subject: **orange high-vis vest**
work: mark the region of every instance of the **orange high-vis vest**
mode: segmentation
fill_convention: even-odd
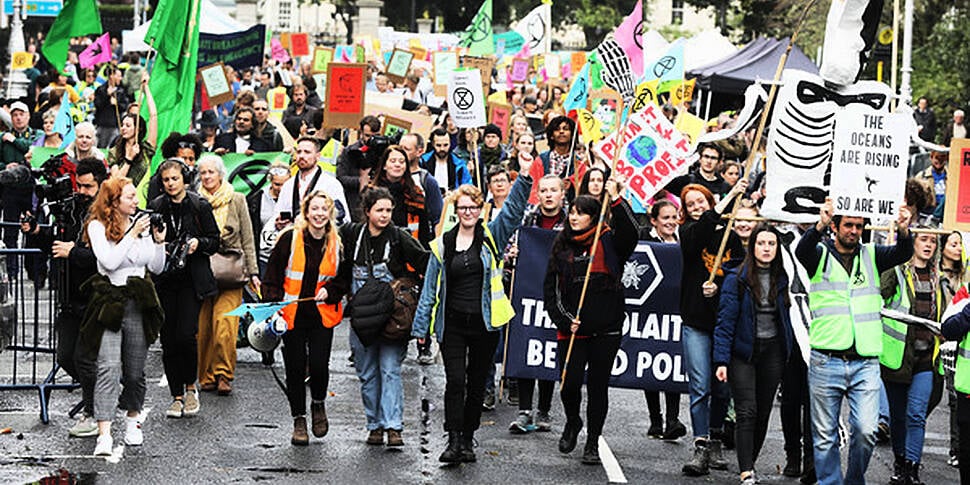
[[[289,260],[286,268],[283,285],[284,301],[291,301],[299,299],[306,261],[305,255],[303,231],[294,231]],[[328,241],[318,271],[314,295],[323,287],[325,283],[336,276],[339,262],[339,251],[336,244]],[[341,322],[344,308],[339,304],[318,303],[317,306],[323,326],[327,328],[333,328]],[[293,329],[298,304],[292,304],[283,308],[283,317],[287,324],[288,331]]]

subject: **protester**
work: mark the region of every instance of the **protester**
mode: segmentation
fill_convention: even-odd
[[[520,134],[516,135],[514,144],[509,156],[509,169],[517,173],[522,172],[521,167],[524,163],[530,166],[532,161],[539,156],[535,149],[535,136],[530,132],[527,131]]]
[[[214,389],[222,396],[232,393],[232,382],[235,376],[236,358],[236,339],[238,334],[239,316],[225,316],[242,302],[243,285],[250,284],[259,294],[260,284],[254,238],[245,197],[236,191],[226,179],[227,173],[221,158],[207,154],[199,160],[200,195],[206,198],[212,209],[212,213],[220,232],[219,255],[226,255],[229,264],[241,265],[248,282],[226,286],[226,282],[218,281],[219,289],[218,293],[203,300],[199,313],[198,340],[199,355],[198,378],[201,388],[205,391]],[[216,263],[210,259],[210,266]]]
[[[260,276],[264,273],[265,267],[275,242],[278,231],[273,220],[276,213],[276,207],[282,187],[291,176],[288,164],[281,162],[274,162],[267,171],[266,176],[267,183],[262,189],[251,192],[247,198],[247,202],[254,239]]]
[[[764,225],[755,228],[748,244],[744,261],[736,271],[729,272],[723,281],[714,342],[714,362],[718,380],[730,383],[737,417],[737,455],[742,485],[757,484],[754,465],[764,443],[775,396],[793,345],[794,338],[789,315],[788,279],[783,267],[780,249],[781,237],[777,231]]]
[[[433,226],[438,225],[443,207],[442,193],[436,179],[426,170],[420,167],[422,153],[426,150],[424,141],[420,134],[413,132],[409,132],[401,137],[398,145],[407,153],[410,173],[414,182],[422,191],[431,220]]]
[[[114,140],[119,135],[120,121],[120,113],[125,113],[131,100],[121,83],[123,74],[120,68],[108,64],[104,69],[102,75],[106,77],[107,81],[96,89],[94,102],[95,112],[93,121],[97,129],[98,148],[106,148],[114,145]]]
[[[565,116],[559,116],[552,119],[546,127],[546,136],[550,149],[540,154],[538,158],[542,161],[544,174],[554,174],[562,178],[566,177],[567,172],[571,173],[575,171],[575,159],[572,150],[575,143],[575,135],[576,125],[573,120]]]
[[[120,134],[109,152],[108,158],[112,176],[121,176],[131,178],[137,187],[148,173],[151,161],[157,145],[158,114],[153,97],[148,86],[148,79],[147,74],[142,80],[142,88],[149,113],[149,118],[147,122],[136,114],[124,114],[121,120]]]
[[[720,165],[724,155],[721,147],[716,144],[700,143],[695,152],[700,156],[695,170],[693,166],[688,174],[679,176],[669,183],[665,188],[675,194],[680,193],[687,184],[698,184],[703,186],[715,196],[715,200],[720,200],[721,197],[726,195],[732,187],[725,181],[717,171],[718,166]]]
[[[966,287],[962,287],[954,298],[952,303],[943,316],[941,329],[943,337],[949,341],[958,342],[955,369],[953,380],[954,384],[954,391],[957,395],[956,406],[959,440],[959,453],[958,457],[960,473],[960,485],[970,485],[970,363],[967,356],[970,351],[970,309],[967,305],[970,300],[970,293]]]
[[[385,151],[377,167],[369,187],[385,187],[393,197],[393,207],[392,218],[395,226],[405,229],[417,240],[426,246],[434,237],[434,229],[431,223],[431,216],[425,204],[425,199],[423,193],[415,184],[413,178],[409,176],[407,153],[398,145],[391,145]]]
[[[287,395],[294,426],[291,443],[296,446],[305,446],[309,444],[306,415],[306,378],[309,373],[312,431],[315,437],[324,437],[330,429],[325,407],[329,377],[329,363],[333,337],[333,328],[342,320],[343,310],[340,302],[348,288],[337,278],[340,255],[341,240],[336,223],[336,203],[325,191],[309,191],[300,204],[300,210],[292,228],[281,233],[267,265],[263,286],[263,300],[269,302],[302,300],[296,305],[288,305],[280,312],[287,325],[287,332],[282,336]]]
[[[162,157],[166,160],[174,158],[180,159],[185,164],[184,181],[187,190],[197,192],[198,180],[196,162],[203,152],[202,141],[195,134],[180,134],[173,131],[162,143],[160,148]],[[144,195],[145,201],[151,201],[161,195],[164,190],[160,171],[156,170],[149,180],[147,185],[143,185],[139,193],[140,198]]]
[[[297,140],[293,158],[299,171],[282,186],[277,203],[276,220],[278,224],[291,224],[304,206],[299,201],[311,192],[322,191],[327,194],[334,203],[335,217],[334,224],[341,225],[350,220],[350,207],[347,203],[343,188],[335,177],[324,172],[319,166],[319,140],[308,136],[302,136]]]
[[[421,157],[421,167],[428,171],[431,176],[435,178],[439,186],[445,192],[451,191],[462,185],[474,183],[465,163],[452,152],[453,145],[449,133],[442,128],[436,128],[430,135],[433,151],[425,154]]]
[[[584,421],[580,418],[581,392],[585,374],[587,393],[587,438],[582,458],[583,464],[600,464],[599,443],[608,410],[608,383],[614,360],[620,345],[623,322],[625,318],[624,288],[620,281],[623,271],[623,263],[629,259],[637,244],[638,229],[630,207],[622,197],[623,181],[611,179],[607,184],[611,214],[609,225],[600,219],[602,202],[589,196],[579,196],[570,207],[568,223],[554,240],[544,282],[543,294],[549,316],[558,329],[557,367],[565,373],[560,393],[567,420],[559,444],[559,452],[568,453],[574,449]],[[569,359],[566,349],[573,346]],[[595,236],[600,231],[598,242]]]
[[[136,188],[128,178],[118,177],[104,182],[92,207],[84,232],[97,260],[98,275],[84,284],[90,291],[89,304],[81,328],[80,341],[84,351],[96,356],[97,374],[94,391],[94,416],[98,423],[98,436],[94,454],[98,456],[111,455],[113,451],[111,425],[117,406],[126,410],[125,445],[142,446],[143,438],[141,412],[144,406],[146,388],[145,365],[148,347],[158,335],[162,322],[162,310],[147,271],[160,274],[165,263],[165,228],[151,229],[148,215],[134,218],[137,208]],[[119,384],[123,377],[124,385],[119,397]]]
[[[294,85],[290,94],[290,105],[283,111],[282,122],[286,129],[293,138],[301,137],[301,129],[311,126],[311,116],[317,109],[307,104],[308,88],[302,85]]]
[[[187,167],[179,158],[166,160],[159,168],[164,192],[149,204],[150,209],[161,214],[165,222],[168,259],[165,270],[156,277],[158,292],[164,310],[164,322],[161,330],[162,360],[172,400],[166,411],[166,417],[179,418],[199,414],[200,403],[196,385],[198,362],[198,346],[197,339],[199,315],[203,300],[215,294],[218,290],[209,264],[209,256],[219,249],[219,230],[212,215],[212,209],[207,200],[189,190],[185,182]]]
[[[513,317],[513,311],[502,287],[499,248],[504,247],[523,214],[532,181],[526,174],[517,179],[500,215],[495,221],[484,224],[478,219],[485,200],[478,188],[468,185],[459,186],[454,203],[459,222],[432,242],[432,257],[429,261],[411,335],[420,339],[433,333],[437,336],[445,366],[446,381],[445,394],[445,429],[448,433],[448,446],[438,459],[443,463],[476,462],[473,446],[474,433],[479,427],[487,373],[498,343],[499,329]]]
[[[351,280],[350,300],[370,277],[389,282],[396,278],[409,277],[416,282],[427,266],[428,253],[406,230],[397,227],[393,221],[395,198],[384,186],[365,189],[361,201],[367,222],[347,224],[340,229],[345,258],[340,269],[342,278]],[[404,392],[401,377],[401,365],[406,355],[409,334],[399,341],[380,336],[376,342],[365,345],[352,329],[350,333],[350,344],[358,377],[361,382],[361,392],[367,424],[368,435],[366,443],[372,445],[384,445],[384,433],[387,433],[387,446],[403,446],[403,426]]]
[[[599,168],[590,168],[584,173],[579,186],[578,195],[590,195],[597,199],[602,201],[605,196],[605,183],[608,176],[606,172]]]
[[[75,139],[65,150],[75,163],[87,158],[94,158],[105,163],[106,158],[105,154],[97,148],[98,143],[95,126],[91,123],[86,121],[77,124],[75,127]]]
[[[344,148],[337,160],[336,169],[336,176],[343,188],[351,213],[351,221],[361,221],[362,215],[359,209],[359,199],[361,191],[369,184],[375,166],[362,166],[361,164],[366,158],[366,151],[363,147],[367,145],[371,138],[379,134],[381,126],[381,122],[377,117],[368,115],[362,118],[358,124],[358,140]]]
[[[904,207],[900,207],[897,222],[899,230],[896,246],[879,246],[859,241],[865,223],[862,217],[835,216],[831,198],[827,198],[821,209],[819,221],[804,233],[794,253],[811,278],[809,303],[813,315],[808,335],[812,349],[809,370],[809,380],[816,474],[820,483],[841,483],[843,479],[840,463],[838,427],[843,398],[849,401],[849,460],[844,480],[862,484],[875,441],[879,403],[879,369],[877,356],[882,352],[882,325],[878,316],[882,303],[879,291],[880,274],[908,260],[913,254],[912,237],[909,230],[910,212]],[[822,232],[829,227],[836,237],[822,243]]]
[[[249,155],[256,153],[274,151],[274,144],[257,135],[254,126],[256,114],[252,107],[241,106],[235,111],[233,130],[216,136],[214,152],[220,155],[227,153],[243,153]]]

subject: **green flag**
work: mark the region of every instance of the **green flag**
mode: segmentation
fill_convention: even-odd
[[[44,57],[61,73],[65,66],[71,38],[102,33],[102,26],[99,11],[95,0],[65,0],[62,8],[51,27],[41,49]]]
[[[461,35],[460,45],[469,48],[469,55],[476,56],[485,56],[494,54],[495,50],[492,22],[492,0],[485,0],[481,7],[473,19],[472,22]]]
[[[199,22],[200,0],[160,0],[157,7],[150,26],[143,41],[154,48],[157,53],[149,84],[156,103],[158,115],[158,144],[172,132],[186,133],[191,127],[193,106],[196,84],[196,74],[199,40]],[[161,161],[161,150],[158,150],[152,162],[152,171]]]

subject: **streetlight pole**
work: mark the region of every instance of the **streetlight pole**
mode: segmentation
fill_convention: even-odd
[[[902,55],[900,94],[902,102],[909,106],[911,105],[912,95],[911,79],[912,67],[912,32],[913,26],[914,4],[913,0],[905,0],[904,11],[904,21]]]
[[[12,60],[14,52],[22,52],[26,50],[23,32],[22,7],[22,0],[13,0],[13,13],[11,21],[11,25],[10,38],[8,44],[8,52]],[[8,70],[6,93],[6,99],[14,99],[26,97],[28,93],[27,91],[30,83],[23,70],[12,70],[12,63]]]

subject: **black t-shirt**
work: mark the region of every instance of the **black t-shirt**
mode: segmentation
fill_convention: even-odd
[[[477,243],[462,251],[456,250],[447,268],[448,291],[447,296],[447,308],[465,313],[479,313],[481,308],[484,267],[481,257],[481,245]]]

